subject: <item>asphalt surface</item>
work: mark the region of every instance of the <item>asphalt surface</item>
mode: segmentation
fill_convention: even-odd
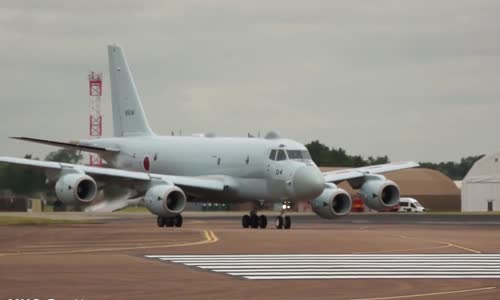
[[[310,215],[293,216],[293,229],[288,230],[240,228],[240,217],[234,214],[211,216],[196,214],[186,214],[184,228],[158,228],[153,217],[146,214],[116,214],[106,217],[98,224],[28,226],[0,226],[0,299],[20,298],[57,299],[139,299],[159,298],[186,299],[238,299],[251,297],[266,299],[500,299],[500,272],[500,246],[500,216],[492,215],[357,215],[334,221],[322,220]],[[397,277],[405,274],[412,278]]]

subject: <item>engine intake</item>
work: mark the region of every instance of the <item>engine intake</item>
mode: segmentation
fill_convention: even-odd
[[[378,175],[370,175],[362,185],[360,191],[360,195],[364,202],[366,206],[370,208],[378,211],[382,211],[386,210],[395,206],[399,203],[400,196],[400,192],[399,188],[393,181],[387,180],[384,176]]]
[[[151,187],[146,193],[144,198],[146,206],[150,212],[156,215],[164,217],[171,217],[180,214],[185,208],[187,200],[185,193],[178,187],[173,185],[167,184],[162,184]]]
[[[93,201],[96,197],[97,193],[97,185],[93,178],[87,175],[79,173],[72,174],[67,174],[60,177],[56,183],[55,188],[56,195],[59,200],[64,203],[73,205],[78,204],[88,204]]]
[[[319,216],[326,219],[331,219],[342,216],[346,215],[350,212],[352,204],[352,200],[349,194],[345,190],[338,188],[335,184],[328,183],[322,194],[316,198],[311,202],[312,206],[312,210]]]

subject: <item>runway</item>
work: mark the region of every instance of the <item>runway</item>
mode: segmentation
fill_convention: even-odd
[[[481,220],[474,220],[475,224],[417,223],[395,223],[401,216],[386,215],[381,219],[365,215],[369,223],[352,222],[358,217],[352,217],[340,222],[330,222],[306,216],[293,216],[294,226],[293,230],[259,229],[241,229],[238,216],[186,214],[184,228],[157,228],[153,216],[145,214],[114,214],[112,218],[106,217],[97,224],[31,226],[0,226],[0,298],[79,299],[138,299],[166,297],[177,299],[240,299],[252,295],[264,299],[428,299],[500,299],[500,242],[498,238],[499,224],[480,224]]]

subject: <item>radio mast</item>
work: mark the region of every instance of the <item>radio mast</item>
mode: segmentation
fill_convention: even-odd
[[[101,108],[102,86],[102,73],[97,73],[93,71],[90,71],[88,76],[89,86],[89,134],[90,138],[100,138],[102,135],[102,119]],[[102,159],[99,155],[95,154],[89,154],[89,164],[92,166],[102,166]]]

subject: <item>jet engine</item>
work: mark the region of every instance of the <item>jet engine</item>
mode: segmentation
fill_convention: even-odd
[[[400,195],[399,187],[392,181],[388,180],[383,176],[379,175],[371,175],[366,178],[365,182],[361,186],[360,191],[360,195],[365,205],[374,210],[381,211],[391,208],[395,206],[399,203]]]
[[[58,179],[55,185],[55,192],[58,200],[65,204],[77,205],[80,204],[88,204],[93,201],[96,197],[97,193],[97,185],[93,178],[87,175],[79,173],[73,173],[64,175]]]
[[[149,211],[154,214],[163,217],[172,217],[177,215],[181,213],[184,209],[186,205],[187,199],[185,193],[178,187],[174,185],[166,184],[162,184],[151,187],[146,193],[144,199],[145,204]]]
[[[326,219],[332,219],[341,216],[347,215],[351,211],[352,201],[350,195],[344,190],[331,183],[327,183],[325,188],[321,195],[314,199],[311,203],[313,211],[319,216]]]

